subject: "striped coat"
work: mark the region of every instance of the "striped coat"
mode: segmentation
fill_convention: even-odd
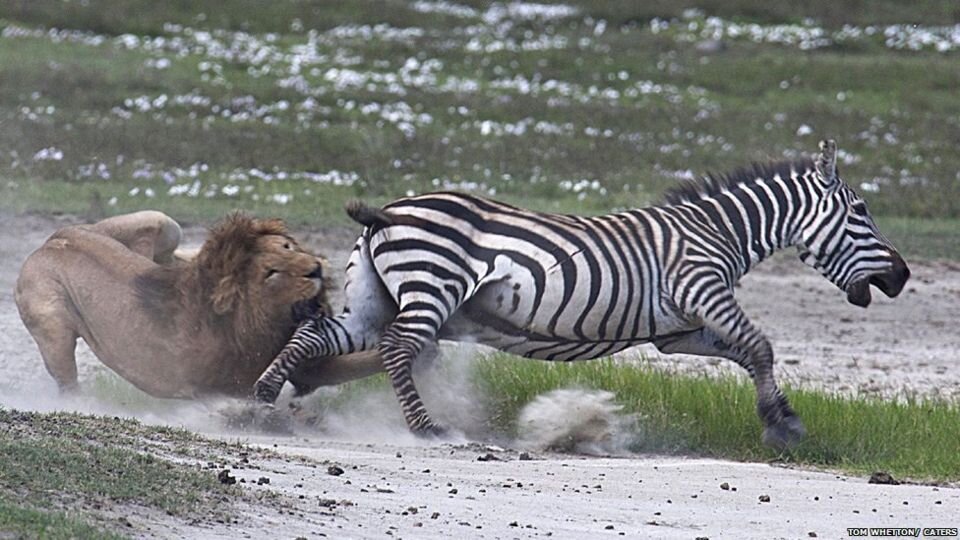
[[[877,229],[862,200],[838,177],[835,144],[825,142],[817,159],[765,165],[691,183],[669,193],[664,205],[593,217],[546,214],[525,210],[476,196],[444,192],[401,199],[376,210],[356,203],[347,211],[366,227],[348,263],[346,288],[347,308],[342,316],[306,321],[257,384],[257,397],[270,402],[301,361],[378,347],[411,429],[434,433],[440,429],[429,417],[414,384],[410,365],[423,349],[438,339],[479,342],[523,357],[562,361],[602,357],[640,343],[651,342],[662,351],[727,357],[744,367],[755,380],[765,443],[778,448],[791,445],[804,435],[804,428],[773,379],[773,347],[742,312],[734,297],[733,286],[749,269],[778,249],[795,244],[804,260],[846,292],[850,303],[867,306],[872,283],[891,296],[898,294],[910,273],[902,258]]]

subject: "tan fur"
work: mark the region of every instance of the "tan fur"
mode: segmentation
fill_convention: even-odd
[[[323,261],[301,248],[279,220],[254,219],[241,214],[230,215],[212,229],[201,250],[188,261],[174,255],[180,239],[180,226],[163,213],[150,211],[110,218],[93,225],[70,226],[56,232],[24,262],[14,295],[22,320],[36,341],[47,368],[63,391],[77,387],[77,372],[74,352],[77,337],[85,340],[99,360],[153,397],[186,398],[215,394],[243,397],[251,395],[253,383],[286,342],[294,329],[293,306],[311,305],[328,310],[321,281],[315,273]],[[368,375],[381,369],[376,353],[325,359],[318,373],[311,373],[314,384],[329,384]]]

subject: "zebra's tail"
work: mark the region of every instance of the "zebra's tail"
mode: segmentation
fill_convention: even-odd
[[[352,200],[346,203],[345,209],[348,215],[354,220],[363,225],[368,227],[377,226],[387,226],[395,223],[394,218],[383,210],[378,208],[372,208],[368,206],[360,200]]]

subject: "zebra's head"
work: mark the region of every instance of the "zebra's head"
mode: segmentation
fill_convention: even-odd
[[[815,160],[812,188],[811,213],[803,225],[798,243],[801,260],[816,269],[846,293],[848,302],[861,307],[867,307],[871,301],[870,285],[874,285],[889,297],[898,296],[910,275],[910,271],[900,254],[878,229],[863,200],[839,176],[836,163],[838,149],[834,140],[820,142],[820,153]]]

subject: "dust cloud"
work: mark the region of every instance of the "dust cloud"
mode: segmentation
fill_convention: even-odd
[[[438,356],[414,370],[417,387],[432,418],[449,430],[442,439],[422,439],[409,432],[395,394],[385,376],[334,387],[321,388],[308,396],[296,398],[288,384],[273,407],[246,400],[227,398],[192,400],[157,399],[141,391],[101,364],[81,341],[77,351],[81,390],[64,395],[44,370],[37,351],[35,362],[18,366],[17,376],[0,384],[0,407],[47,412],[62,411],[133,418],[148,424],[170,426],[221,437],[292,436],[344,441],[413,446],[478,442],[525,449],[593,454],[624,454],[630,439],[630,417],[621,414],[610,392],[580,389],[561,389],[537,397],[522,410],[517,425],[517,440],[509,440],[490,431],[486,397],[470,379],[479,350],[471,344],[443,344]]]
[[[621,414],[622,406],[614,402],[615,395],[609,391],[574,388],[564,388],[551,391],[537,396],[521,410],[517,420],[518,444],[521,448],[544,451],[544,450],[599,455],[618,455],[628,453],[628,447],[635,437],[633,416]]]

